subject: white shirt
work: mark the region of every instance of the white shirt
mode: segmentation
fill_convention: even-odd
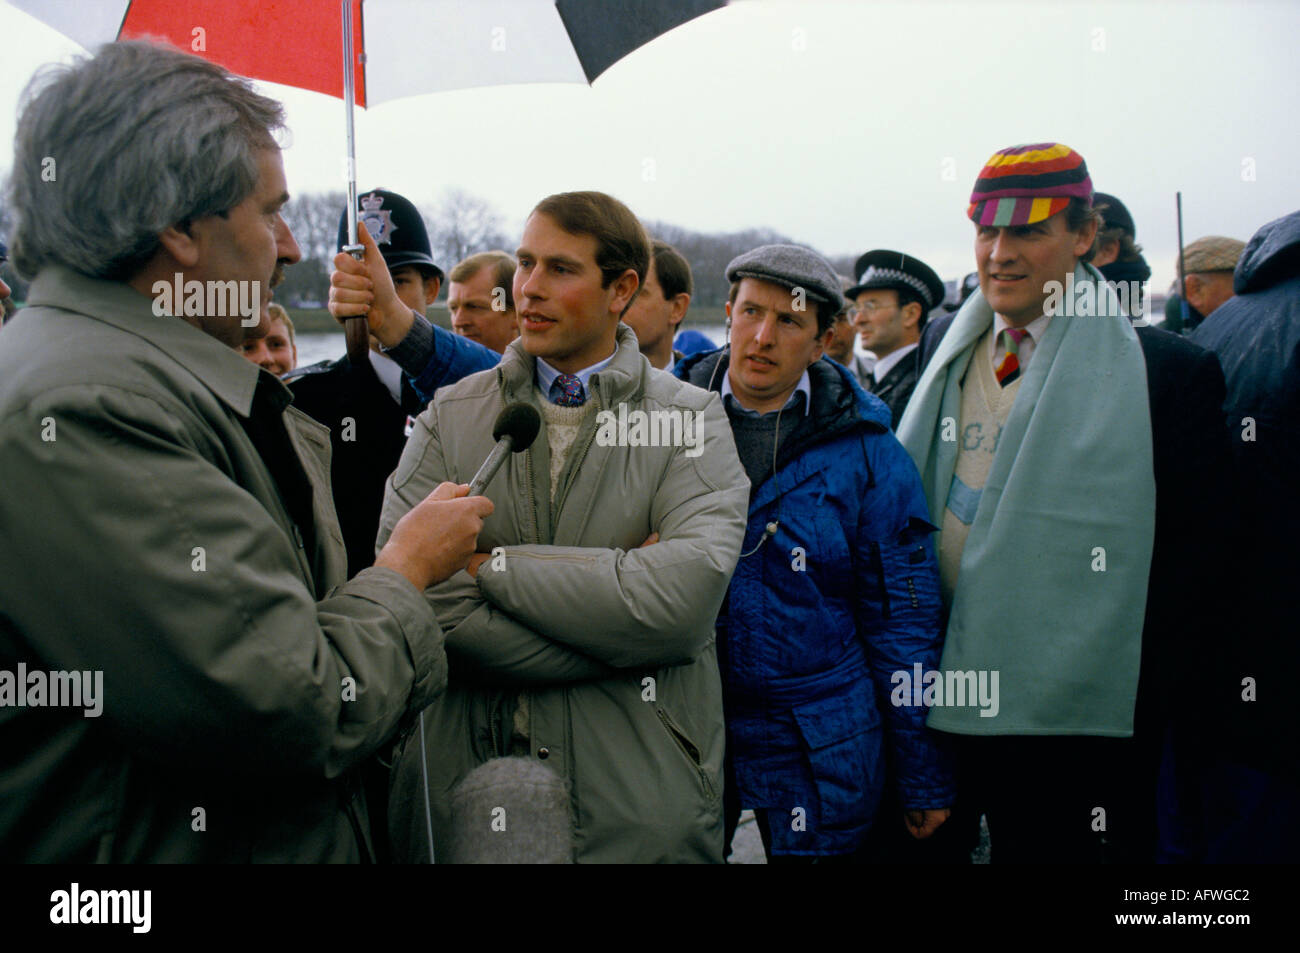
[[[402,371],[399,365],[389,357],[371,350],[369,358],[376,375],[398,405],[401,406],[401,383]]]
[[[1020,372],[1024,373],[1034,352],[1036,344],[1045,332],[1051,319],[1050,315],[1044,314],[1023,328],[1029,335],[1018,345],[1017,356]],[[995,373],[1001,361],[1001,357],[1006,353],[1004,341],[1000,340],[1002,330],[1012,327],[1002,315],[995,313],[990,354],[990,361]]]
[[[918,341],[904,346],[877,360],[872,370],[872,374],[876,383],[880,382],[901,360],[918,347]]]

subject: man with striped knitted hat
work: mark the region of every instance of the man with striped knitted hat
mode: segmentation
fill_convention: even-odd
[[[948,616],[938,692],[927,723],[950,737],[959,761],[957,823],[975,824],[986,814],[995,862],[1154,861],[1158,822],[1163,844],[1174,851],[1190,809],[1157,817],[1157,777],[1163,761],[1181,779],[1180,742],[1193,732],[1201,659],[1210,638],[1222,638],[1214,577],[1226,537],[1226,445],[1222,437],[1223,375],[1214,356],[1174,335],[1130,325],[1113,290],[1089,263],[1099,223],[1084,157],[1061,143],[1042,143],[1001,149],[983,166],[969,202],[980,287],[954,316],[931,322],[920,348],[921,375],[898,434],[919,467],[938,537],[941,586]],[[976,707],[951,688],[962,683],[997,686],[996,714]]]

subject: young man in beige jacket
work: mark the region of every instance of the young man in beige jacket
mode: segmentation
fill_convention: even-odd
[[[430,485],[473,474],[492,447],[492,423],[506,404],[525,402],[539,409],[544,426],[529,451],[512,456],[485,491],[496,506],[467,570],[426,592],[447,635],[452,672],[448,691],[430,706],[395,766],[391,807],[396,856],[426,860],[448,843],[449,792],[474,767],[492,758],[516,754],[546,765],[569,783],[575,859],[581,862],[722,861],[721,774],[724,732],[713,623],[736,562],[745,525],[748,485],[717,397],[653,369],[620,319],[645,277],[650,251],[643,229],[625,205],[600,192],[553,195],[539,203],[525,224],[513,289],[522,332],[496,367],[442,388],[419,420],[388,488],[378,542]],[[382,321],[393,301],[378,269],[368,272],[375,288],[352,292],[356,309]],[[482,817],[484,836],[528,836],[504,817]]]

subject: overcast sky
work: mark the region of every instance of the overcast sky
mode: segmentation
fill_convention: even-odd
[[[1183,190],[1185,240],[1216,232],[1246,239],[1263,223],[1300,208],[1300,56],[1300,4],[1290,0],[1247,2],[937,2],[734,0],[728,7],[687,24],[624,58],[589,87],[551,84],[471,89],[396,100],[357,113],[359,188],[388,187],[430,206],[445,186],[459,186],[488,198],[504,213],[512,236],[535,201],[553,191],[592,188],[616,194],[642,216],[709,232],[769,226],[834,256],[885,246],[916,254],[949,279],[973,269],[972,226],[963,215],[974,177],[992,151],[1014,143],[1062,141],[1084,154],[1096,188],[1118,195],[1133,213],[1159,292],[1172,280],[1176,247],[1174,192]],[[341,100],[266,84],[263,91],[285,102],[293,138],[284,158],[291,192],[339,189],[344,141]],[[20,89],[39,65],[75,54],[81,48],[26,14],[0,1],[0,135],[11,144]],[[13,155],[7,146],[0,166],[6,173]]]

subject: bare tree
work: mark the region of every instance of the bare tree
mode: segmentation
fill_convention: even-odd
[[[690,262],[696,291],[692,300],[693,307],[719,307],[725,302],[730,288],[725,276],[726,265],[737,255],[762,245],[793,243],[792,239],[771,229],[752,229],[731,233],[701,233],[663,222],[648,221],[644,223],[649,234],[674,246]]]
[[[337,247],[338,224],[346,206],[346,194],[340,191],[321,193],[308,193],[296,196],[284,206],[283,215],[292,232],[302,254],[301,262],[286,270],[284,284],[276,290],[277,298],[283,303],[298,305],[305,303],[319,304],[328,296],[328,281]]]
[[[327,268],[336,253],[338,225],[346,206],[346,194],[340,191],[336,192],[302,194],[293,198],[284,206],[283,215],[299,246],[304,260],[313,259],[322,262]]]
[[[507,248],[508,239],[503,232],[503,216],[489,201],[459,188],[448,188],[432,214],[423,213],[427,224],[435,261],[446,271],[471,254],[495,248]]]

